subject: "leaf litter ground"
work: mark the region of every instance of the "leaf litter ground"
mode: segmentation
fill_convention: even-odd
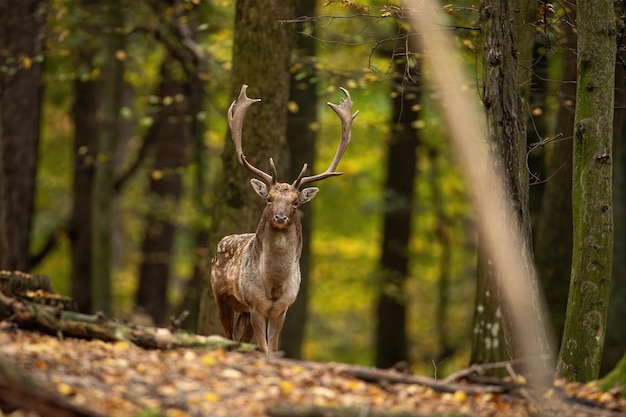
[[[491,393],[479,389],[453,389],[446,392],[418,383],[400,383],[386,378],[355,378],[351,365],[332,363],[318,363],[267,357],[259,352],[231,352],[221,349],[210,351],[185,348],[166,350],[148,350],[123,342],[108,342],[56,337],[37,332],[18,329],[13,326],[3,326],[0,332],[0,357],[35,378],[43,389],[51,390],[68,402],[104,416],[280,416],[300,416],[448,415],[499,416],[529,416],[541,412],[552,415],[626,415],[626,401],[618,396],[617,391],[602,393],[596,384],[582,385],[558,383],[555,389],[567,397],[568,405],[531,405],[525,396],[514,392]],[[544,402],[555,394],[553,390],[544,395]],[[18,409],[13,415],[37,415],[21,413]]]

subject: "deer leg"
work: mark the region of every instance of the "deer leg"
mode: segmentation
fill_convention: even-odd
[[[271,352],[277,352],[278,350],[279,337],[286,317],[286,309],[283,313],[277,316],[269,318],[268,331],[268,335],[269,347]]]
[[[250,318],[250,314],[251,313],[247,312],[235,314],[237,318],[234,331],[236,339],[237,340],[248,343],[253,339],[254,333],[251,323]]]
[[[256,310],[252,310],[250,313],[251,322],[256,339],[258,347],[264,352],[268,352],[267,338],[266,333],[266,320],[264,316]]]
[[[229,338],[234,340],[234,321],[235,319],[234,315],[234,311],[231,304],[227,301],[222,300],[215,296],[219,317],[225,332],[225,337]]]

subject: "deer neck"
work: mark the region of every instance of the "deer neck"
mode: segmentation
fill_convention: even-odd
[[[292,275],[298,266],[302,248],[302,226],[297,214],[290,225],[282,229],[274,228],[263,216],[257,228],[254,245],[256,255],[262,268],[268,275],[280,280],[285,279]]]

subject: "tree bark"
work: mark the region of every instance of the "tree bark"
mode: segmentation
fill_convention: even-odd
[[[92,257],[91,250],[92,190],[94,175],[94,166],[96,153],[97,123],[95,117],[98,105],[98,90],[96,82],[92,80],[75,80],[74,85],[74,104],[73,108],[74,132],[73,198],[70,225],[71,253],[71,268],[70,285],[72,298],[76,301],[79,311],[87,313],[92,311],[92,282],[91,267]]]
[[[394,74],[393,100],[390,137],[387,143],[386,180],[384,192],[385,198],[382,249],[377,280],[378,296],[376,311],[377,322],[375,338],[376,354],[375,365],[380,368],[388,368],[399,362],[409,361],[406,322],[407,296],[405,287],[409,274],[409,260],[412,217],[417,165],[416,151],[420,141],[415,124],[418,118],[417,110],[421,94],[419,80],[421,76],[421,66],[400,59],[395,65]]]
[[[0,145],[0,236],[0,269],[17,270],[28,270],[30,236],[34,206],[40,123],[42,84],[42,52],[45,11],[41,0],[16,0],[0,2],[0,48],[3,52],[0,56]]]
[[[514,215],[513,223],[508,226],[520,237],[520,242],[526,250],[521,251],[523,255],[530,254],[531,242],[531,230],[529,208],[528,173],[526,167],[526,130],[523,118],[521,95],[519,90],[515,36],[513,21],[513,3],[509,0],[483,0],[481,8],[482,30],[484,35],[483,52],[484,90],[483,98],[487,119],[487,142],[494,161],[500,166],[505,178],[493,178],[493,181],[502,181]],[[512,315],[502,293],[500,272],[504,266],[496,264],[485,249],[480,249],[479,254],[479,272],[486,273],[487,277],[479,277],[479,281],[496,280],[486,290],[477,292],[476,314],[482,314],[479,310],[491,301],[486,297],[496,296],[500,301],[500,308],[493,311],[494,316],[477,323],[483,329],[478,332],[474,328],[474,334],[488,335],[500,327],[501,322],[506,345],[507,358],[525,357],[521,342],[516,336],[516,326],[522,325],[513,321]],[[533,260],[530,255],[527,259],[523,259],[526,280],[523,284],[528,291],[523,302],[529,311],[541,311],[541,301],[534,269]],[[542,316],[535,317],[536,324],[532,328],[542,354],[549,356],[550,348],[543,332]],[[477,344],[484,343],[490,339],[474,337],[473,350],[478,348]],[[548,371],[550,367],[546,360],[543,371]],[[502,320],[496,316],[499,311]],[[498,209],[504,211],[506,206]]]
[[[236,6],[235,31],[233,44],[231,98],[236,98],[242,84],[249,84],[248,97],[261,97],[263,101],[249,111],[243,129],[243,148],[252,164],[259,167],[268,167],[268,157],[273,157],[281,178],[287,167],[287,148],[286,133],[290,75],[290,60],[295,32],[295,25],[283,24],[279,21],[295,19],[295,4],[290,0],[279,0],[268,3],[251,0],[238,0]],[[232,141],[226,140],[222,158],[222,169],[215,184],[212,218],[213,225],[208,240],[210,257],[214,253],[218,241],[225,235],[254,231],[262,213],[263,201],[250,188],[249,182],[250,174],[238,164]],[[203,334],[223,332],[218,320],[210,283],[210,273],[204,275],[200,306],[198,331]]]
[[[598,377],[605,335],[612,269],[613,237],[612,167],[613,163],[612,142],[616,42],[615,37],[615,18],[612,0],[595,1],[578,0],[577,7],[578,60],[577,72],[578,76],[573,153],[573,242],[572,269],[565,324],[557,366],[557,376],[573,381],[586,382]]]
[[[297,60],[294,64],[300,66],[300,70],[292,74],[290,80],[290,102],[297,104],[297,111],[290,111],[287,124],[287,137],[290,154],[290,162],[288,172],[288,178],[296,178],[301,170],[304,163],[308,163],[312,170],[315,159],[315,148],[317,131],[312,124],[317,121],[317,106],[318,102],[315,61],[316,52],[315,43],[315,25],[310,22],[301,22],[295,25],[297,35],[296,42]],[[301,214],[303,248],[300,261],[301,277],[301,284],[297,299],[290,309],[283,326],[281,348],[287,357],[300,359],[308,314],[311,255],[311,248],[313,205],[307,204],[300,207]],[[296,16],[315,16],[315,0],[299,0],[296,4]],[[312,30],[312,36],[304,36],[301,32],[308,33]]]
[[[156,324],[162,324],[167,317],[168,307],[167,294],[173,245],[177,224],[177,213],[182,190],[181,168],[186,164],[191,132],[188,95],[191,90],[188,82],[176,79],[175,74],[180,73],[180,63],[174,61],[173,56],[167,55],[162,65],[162,78],[158,94],[161,99],[161,107],[155,118],[154,133],[154,148],[155,152],[153,168],[150,175],[150,189],[148,197],[150,210],[147,216],[142,247],[142,260],[140,268],[138,289],[136,295],[136,304],[152,317]]]

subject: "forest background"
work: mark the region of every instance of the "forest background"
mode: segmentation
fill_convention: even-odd
[[[231,52],[236,6],[228,1],[149,1],[137,3],[52,0],[40,8],[42,50],[5,65],[4,70],[41,65],[41,103],[33,222],[28,240],[30,259],[1,266],[51,275],[56,291],[74,296],[85,311],[105,310],[117,317],[142,316],[160,324],[187,307],[193,312],[188,325],[195,330],[200,279],[215,248],[206,247],[208,231],[221,221],[210,217],[226,134],[226,111],[233,98],[230,84]],[[386,3],[362,5],[350,2],[322,4],[302,0],[303,18],[281,23],[297,27],[299,41],[312,41],[314,54],[292,54],[292,86],[313,85],[317,118],[305,126],[315,137],[315,167],[324,166],[333,155],[340,126],[324,102],[340,100],[339,85],[349,89],[359,115],[353,126],[353,140],[340,165],[343,176],[323,182],[320,193],[305,216],[310,219],[311,257],[303,263],[309,279],[304,344],[290,354],[314,360],[375,364],[378,303],[382,295],[392,297],[407,308],[406,331],[409,360],[418,372],[442,374],[464,366],[470,361],[476,287],[477,241],[471,206],[449,145],[445,125],[434,104],[438,94],[424,83],[432,69],[421,67],[396,7]],[[537,265],[558,340],[565,312],[572,237],[565,233],[548,239],[558,220],[571,221],[571,209],[547,205],[544,193],[569,169],[557,147],[571,142],[573,123],[558,119],[573,109],[571,61],[573,11],[570,4],[527,3],[524,27],[531,29],[530,60],[521,64],[530,75],[520,87],[527,88],[528,162]],[[110,263],[78,265],[87,259],[80,251],[91,245],[78,238],[92,221],[78,218],[76,203],[98,184],[77,182],[95,163],[111,162],[111,174],[101,179],[113,186]],[[120,116],[120,128],[109,158],[92,153],[97,132],[80,131],[81,111],[97,104],[88,101],[91,82],[122,73],[123,97],[114,112]],[[477,84],[465,86],[480,99],[481,87],[479,12],[475,4],[462,1],[443,5],[441,11],[452,15],[457,46]],[[410,216],[403,231],[410,230],[406,275],[399,280],[382,280],[385,214],[399,209]],[[626,269],[615,255],[614,280],[605,353],[605,370],[613,368],[626,346],[618,318],[624,317]],[[397,120],[398,96],[414,118],[408,122],[414,135],[409,147],[390,157]],[[83,290],[77,283],[111,267],[111,296],[97,289]],[[412,179],[409,199],[388,182],[389,171],[408,162],[411,167],[397,181]],[[615,231],[624,229],[624,193],[622,181],[615,181]],[[291,98],[285,110],[292,118],[308,103]],[[120,33],[99,32],[106,19],[123,24]],[[616,117],[615,143],[623,143],[624,116]],[[623,68],[618,61],[616,82],[623,97]],[[623,251],[620,233],[616,232],[615,252]],[[616,116],[625,110],[616,99]],[[249,96],[256,97],[255,86],[251,84]],[[616,172],[624,163],[615,158]],[[554,280],[543,279],[550,274],[559,276]],[[255,155],[263,160],[273,155]]]

